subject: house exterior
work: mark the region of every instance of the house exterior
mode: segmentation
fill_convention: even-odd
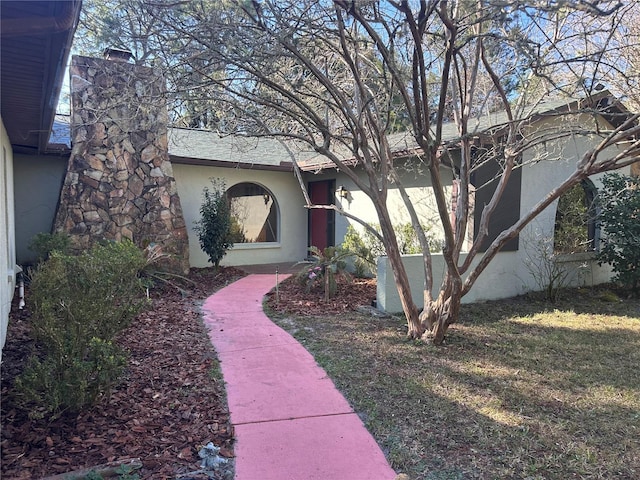
[[[18,271],[16,256],[17,248],[14,177],[16,165],[28,158],[49,154],[49,137],[73,37],[79,16],[81,4],[78,0],[64,1],[0,1],[0,111],[0,278],[0,346],[4,346],[9,313],[14,295]],[[39,188],[37,181],[30,185],[31,192]]]
[[[325,210],[301,211],[305,202],[287,160],[293,152],[282,148],[276,140],[226,137],[211,138],[210,132],[185,132],[175,138],[174,152],[184,148],[179,158],[174,158],[174,170],[189,223],[197,219],[201,191],[210,177],[225,178],[228,187],[242,181],[258,184],[271,192],[279,207],[280,242],[236,244],[222,262],[228,265],[293,261],[303,258],[309,245],[324,246],[341,244],[348,226],[356,223]],[[573,172],[577,161],[600,141],[599,136],[574,136],[554,140],[523,151],[520,168],[514,171],[489,230],[489,244],[500,231],[512,224]],[[545,210],[512,241],[508,243],[482,274],[473,289],[462,301],[469,302],[504,298],[543,288],[537,263],[553,244],[557,201]],[[303,150],[294,153],[303,172],[303,179],[314,203],[333,203],[368,222],[377,223],[372,203],[347,177],[324,159]],[[437,226],[437,214],[428,176],[417,174],[412,158],[416,153],[412,140],[405,133],[390,137],[392,147],[405,164],[402,180],[425,224],[435,226],[429,233],[436,238],[442,235]],[[610,266],[597,264],[595,257],[599,233],[593,224],[589,231],[593,251],[559,257],[569,285],[593,285],[609,281],[611,274]],[[543,104],[527,128],[532,131],[559,131],[570,127],[564,113],[584,109],[577,101],[560,100]],[[378,308],[393,312],[402,310],[393,276],[385,256],[378,261]],[[588,125],[595,121],[609,130],[626,117],[624,108],[613,103],[608,115],[586,113],[572,116],[570,121],[576,125]],[[495,187],[495,168],[489,165],[475,172],[473,180],[478,187],[473,193],[475,204],[481,206],[487,203]],[[421,307],[424,279],[421,255],[407,255],[405,264],[412,286],[414,301]],[[394,224],[400,225],[409,221],[398,192],[391,190],[388,201]],[[480,120],[476,128],[479,138],[492,125],[504,124],[505,119],[498,113]],[[449,196],[456,195],[453,168],[441,171]],[[441,254],[433,253],[435,285],[437,289],[443,273],[443,260]],[[206,266],[206,256],[196,253],[197,239],[191,237],[191,265]],[[482,209],[476,208],[469,222],[469,245],[477,229]],[[603,174],[591,177],[586,183],[595,191],[599,188]],[[588,100],[592,102],[612,101],[606,91]],[[445,138],[455,142],[455,129],[452,125],[445,128]],[[628,175],[631,169],[626,167],[620,171]],[[208,159],[201,153],[206,151],[211,155]],[[614,154],[614,147],[605,154]]]
[[[169,142],[169,151],[182,204],[186,224],[191,227],[200,217],[199,210],[203,200],[203,189],[211,186],[211,179],[222,179],[230,191],[233,187],[251,190],[252,195],[245,195],[245,202],[252,198],[256,199],[247,210],[262,213],[257,222],[263,225],[269,221],[269,236],[252,235],[251,241],[234,244],[220,263],[234,266],[302,261],[307,256],[307,212],[304,206],[304,198],[293,170],[290,153],[283,144],[273,139],[226,136],[221,136],[216,133],[198,130],[170,129]],[[189,237],[190,261],[193,267],[209,267],[208,257],[200,248],[197,235],[191,229]]]
[[[541,256],[550,255],[553,245],[558,199],[552,205],[540,213],[533,222],[526,226],[517,238],[517,243],[499,252],[480,276],[471,290],[461,301],[466,303],[507,298],[533,291],[541,290],[545,287],[539,284],[539,280],[548,280],[540,268]],[[523,152],[522,165],[517,176],[516,201],[509,199],[501,204],[502,212],[496,212],[499,217],[497,221],[499,229],[511,224],[535,205],[549,192],[559,185],[574,172],[578,160],[599,141],[598,136],[584,137],[569,137],[544,147],[549,156],[542,160],[539,149],[530,149]],[[596,229],[590,233],[594,251],[559,256],[558,260],[567,275],[566,286],[586,286],[609,282],[613,273],[609,265],[598,265],[595,258],[599,233]],[[382,256],[378,261],[377,298],[380,308],[390,312],[400,312],[402,308],[387,258]],[[410,255],[403,258],[410,281],[413,297],[418,307],[422,309],[424,276],[420,255]],[[444,262],[441,255],[433,253],[434,296],[444,273]],[[540,117],[535,128],[546,129],[557,129],[564,120],[558,116]],[[603,173],[590,178],[587,183],[596,190],[601,187]],[[627,167],[618,171],[628,175],[631,169]],[[476,195],[476,205],[482,205],[483,201]],[[499,230],[490,230],[491,240]],[[480,253],[471,265],[476,265],[480,258]],[[586,123],[594,118],[583,118]],[[476,207],[476,218],[481,212]],[[462,252],[461,261],[466,257]]]
[[[15,277],[14,264],[30,264],[34,259],[27,246],[33,235],[66,225],[74,233],[95,229],[97,236],[109,229],[106,211],[115,210],[120,219],[113,222],[126,228],[113,235],[136,236],[127,229],[131,222],[119,208],[140,208],[144,216],[157,217],[185,232],[188,239],[188,265],[198,268],[210,266],[207,255],[201,250],[193,226],[199,218],[203,189],[211,186],[211,179],[222,179],[244,229],[221,264],[237,266],[254,264],[294,263],[305,258],[311,245],[321,248],[340,244],[350,224],[358,225],[328,209],[307,209],[299,182],[304,183],[314,204],[334,204],[366,221],[377,223],[372,203],[345,174],[304,146],[283,143],[277,139],[219,135],[214,132],[157,126],[152,151],[162,150],[160,157],[141,152],[124,136],[107,149],[109,124],[88,128],[75,118],[54,117],[51,109],[45,123],[27,130],[44,132],[27,152],[17,147],[19,136],[8,127],[18,110],[5,109],[5,84],[3,79],[2,141],[7,147],[3,157],[4,204],[3,251],[8,253],[2,267],[10,280],[3,294],[3,319],[7,315]],[[599,139],[569,137],[523,153],[523,166],[515,170],[489,233],[494,236],[506,225],[510,224],[571,172],[578,158]],[[556,212],[554,203],[503,250],[464,300],[469,301],[507,297],[538,288],[526,263],[536,253],[535,238],[552,238]],[[389,137],[391,147],[397,154],[402,180],[424,223],[433,227],[430,233],[436,240],[442,235],[437,224],[437,214],[429,177],[416,168],[417,148],[409,135],[402,133]],[[400,310],[392,275],[383,256],[378,265],[378,307],[390,311]],[[530,129],[562,126],[556,113],[573,109],[577,103],[562,101],[541,107]],[[166,188],[159,198],[165,210],[182,211],[178,219],[145,210],[137,197],[160,186]],[[598,283],[610,279],[607,267],[599,268],[591,258],[580,258],[580,265],[589,263],[574,279],[576,283]],[[479,207],[491,196],[491,167],[475,173],[473,198]],[[409,256],[405,258],[418,304],[422,297],[422,266],[419,258]],[[401,225],[409,222],[398,191],[391,190],[388,199],[394,225]],[[455,170],[456,152],[452,146],[452,164],[443,168],[442,177],[452,200],[456,194]],[[70,222],[77,208],[65,206],[69,215],[58,223],[62,199],[72,197],[82,205],[76,223]],[[475,128],[479,138],[492,126],[505,122],[498,113],[480,120]],[[84,142],[99,148],[85,158],[74,157],[74,149]],[[79,177],[87,185],[97,184],[94,194],[76,196]],[[78,89],[103,82],[94,77],[75,79]],[[132,155],[145,165],[132,165],[138,179],[124,170]],[[444,127],[444,138],[455,144],[456,130],[453,125]],[[79,60],[96,68],[111,68],[107,61]],[[470,241],[482,208],[476,207],[470,226]],[[125,186],[101,184],[109,176],[125,182]],[[127,64],[117,71],[135,74],[137,67]],[[151,117],[166,123],[166,115],[159,109]],[[145,129],[129,129],[130,135],[145,136]],[[83,90],[83,98],[98,93],[94,88]],[[293,159],[301,167],[301,177],[294,174]],[[44,4],[76,4],[72,2],[34,2],[44,8]],[[441,270],[441,260],[434,254],[435,271]],[[597,121],[611,123],[616,119],[599,116]],[[586,115],[576,121],[593,122],[593,116]],[[147,177],[156,177],[161,183],[147,183]],[[597,189],[599,177],[591,179]],[[64,193],[69,186],[74,194]],[[61,51],[69,52],[67,43]]]
[[[373,223],[377,223],[371,201],[343,174],[301,146],[286,146],[274,139],[231,136],[221,136],[215,132],[170,128],[168,132],[168,150],[189,236],[189,260],[192,267],[209,267],[207,256],[200,248],[193,226],[199,215],[203,189],[211,186],[211,178],[222,178],[230,192],[240,187],[252,190],[251,197],[260,200],[249,210],[268,209],[271,213],[259,217],[265,220],[271,215],[272,236],[236,244],[223,259],[222,264],[237,266],[301,261],[307,256],[309,245],[322,246],[340,244],[351,221],[325,210],[308,210],[292,165],[292,154],[300,163],[304,180],[315,203],[336,203],[346,211]],[[498,228],[518,217],[571,172],[577,160],[598,138],[571,139],[545,146],[549,158],[535,161],[541,152],[532,150],[523,155],[524,166],[516,171],[511,182],[512,189],[498,215]],[[29,238],[39,231],[49,231],[54,209],[46,210],[37,206],[54,206],[57,201],[67,159],[62,157],[35,157],[16,166],[16,214],[21,220],[17,226],[19,242],[18,260],[28,263],[30,252],[25,248]],[[526,266],[527,260],[536,254],[535,239],[552,238],[556,212],[555,205],[549,208],[495,259],[465,301],[503,298],[539,288]],[[407,158],[403,181],[426,223],[435,223],[436,213],[428,176],[416,175],[411,165],[411,155],[415,153],[411,141],[405,134],[392,137],[394,148]],[[378,289],[378,306],[389,311],[400,311],[394,281],[383,257],[379,266]],[[580,283],[600,283],[608,280],[610,273],[606,266],[598,267],[589,254],[580,259]],[[407,256],[407,269],[414,285],[415,300],[420,304],[423,280],[420,258]],[[396,224],[408,223],[398,192],[390,191],[389,200]],[[36,177],[45,185],[37,197],[28,192],[30,179]],[[450,194],[454,193],[453,173],[445,168],[442,173]],[[540,116],[537,122],[539,128],[550,127],[556,116]],[[479,189],[475,200],[483,205],[489,193]],[[565,102],[560,102],[554,108],[572,108]],[[56,122],[57,132],[64,130],[64,122]],[[437,252],[434,256],[435,270],[439,270]],[[599,176],[592,179],[597,189]],[[437,238],[439,232],[435,229],[430,233]],[[447,134],[455,138],[453,130]],[[475,222],[471,218],[470,231]],[[588,267],[582,268],[588,259]]]
[[[301,260],[306,256],[308,245],[323,246],[340,244],[350,224],[359,227],[355,222],[326,210],[304,210],[305,201],[290,162],[291,155],[295,155],[302,170],[302,178],[314,203],[333,203],[368,222],[377,223],[372,203],[344,174],[310,151],[288,149],[275,139],[222,136],[204,131],[172,130],[170,150],[187,224],[191,226],[198,217],[202,189],[209,185],[209,178],[223,178],[230,189],[241,183],[250,183],[264,188],[278,205],[277,234],[272,242],[236,243],[223,260],[224,265],[258,264]],[[515,221],[574,171],[576,162],[600,140],[597,136],[572,136],[524,151],[521,168],[514,171],[503,200],[490,227],[490,240]],[[557,200],[500,252],[463,301],[468,302],[503,298],[542,288],[532,265],[543,249],[553,245]],[[416,152],[411,139],[405,133],[390,137],[392,147],[405,162],[402,179],[425,224],[435,226],[429,233],[437,239],[442,235],[437,226],[437,213],[428,175],[417,175],[412,159]],[[609,281],[611,274],[610,267],[595,262],[595,251],[561,257],[568,274],[568,284],[592,285]],[[401,310],[397,289],[386,257],[380,257],[378,265],[378,308],[392,312]],[[540,113],[528,128],[549,131],[567,127],[567,120],[558,114],[578,108],[577,102],[559,100],[540,107]],[[405,264],[410,277],[415,301],[421,306],[424,279],[421,255],[405,256]],[[474,179],[480,187],[474,193],[475,205],[485,205],[493,191],[490,180],[495,172],[488,168],[476,172]],[[391,190],[388,200],[395,224],[400,225],[409,221],[398,192]],[[192,266],[207,266],[207,256],[199,250],[196,235],[190,235],[190,257]],[[449,196],[456,194],[452,168],[441,171]],[[505,120],[497,113],[493,118],[483,118],[478,126],[478,132]],[[436,289],[443,270],[442,256],[433,253]],[[477,208],[469,223],[469,245],[476,232],[481,210]],[[595,120],[610,129],[618,112],[607,118],[599,117]],[[571,120],[579,125],[595,121],[591,113]],[[589,182],[597,191],[603,174],[590,178]],[[444,131],[454,141],[456,133],[452,125]],[[603,93],[595,100],[600,101],[609,94]],[[596,248],[597,238],[592,239]]]
[[[297,145],[284,145],[276,139],[227,136],[220,136],[216,133],[196,130],[171,129],[169,148],[187,225],[192,225],[199,217],[199,208],[202,202],[202,189],[210,185],[210,178],[223,178],[228,188],[241,183],[249,183],[263,188],[271,194],[278,207],[276,238],[269,242],[236,243],[223,259],[221,264],[234,266],[301,261],[307,256],[309,245],[321,248],[340,244],[352,222],[330,210],[304,208],[306,203],[292,165],[291,156],[295,156],[302,169],[302,179],[308,190],[311,200],[316,204],[334,204],[346,211],[374,224],[378,224],[372,203],[365,194],[358,190],[350,179],[303,146]],[[403,180],[408,191],[416,201],[426,221],[435,224],[437,212],[428,177],[419,175],[407,166]],[[190,260],[193,267],[207,267],[207,255],[200,251],[197,236],[190,235]],[[408,216],[402,214],[400,193],[391,191],[389,201],[395,214],[393,220],[398,225],[409,222]],[[408,138],[403,134],[396,137],[395,149],[405,151]],[[451,172],[442,171],[449,186],[453,178]]]

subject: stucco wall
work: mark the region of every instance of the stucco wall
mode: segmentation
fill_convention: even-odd
[[[306,256],[307,222],[307,213],[299,186],[292,173],[174,164],[173,168],[188,230],[190,263],[192,267],[209,267],[208,259],[200,247],[193,226],[199,215],[203,187],[210,186],[209,177],[225,177],[227,186],[246,181],[258,183],[272,192],[278,201],[280,216],[280,242],[276,244],[256,244],[238,245],[228,253],[223,260],[222,265],[242,265],[294,261],[302,260]],[[16,203],[16,214],[20,220],[16,226],[17,252],[18,264],[31,263],[36,259],[27,246],[32,237],[39,232],[50,233],[68,158],[52,156],[32,156],[18,155],[15,167]]]
[[[241,182],[252,182],[262,186],[272,193],[277,202],[279,210],[279,242],[271,243],[236,244],[222,260],[221,265],[242,265],[300,261],[306,256],[307,230],[307,212],[304,206],[304,199],[293,173],[289,172],[198,166],[173,163],[173,169],[182,205],[183,212],[189,235],[189,255],[191,266],[200,268],[210,266],[207,255],[201,250],[197,236],[193,229],[194,224],[200,217],[199,210],[202,203],[203,187],[211,187],[210,178],[224,178],[227,188]]]
[[[13,198],[13,154],[10,142],[3,123],[0,118],[0,243],[0,361],[1,359],[1,349],[5,344],[9,313],[16,283],[15,258],[15,240]]]
[[[556,200],[520,233],[520,250],[513,252],[500,252],[480,276],[469,294],[462,299],[465,303],[477,301],[505,298],[540,289],[527,265],[528,259],[537,257],[541,238],[552,242],[557,206]],[[560,184],[575,170],[576,164],[583,154],[597,142],[598,138],[594,136],[570,138],[547,145],[535,151],[528,151],[523,155],[522,184],[520,215],[528,211],[549,192]],[[593,285],[610,281],[611,269],[608,265],[598,266],[591,255],[578,254],[571,259],[565,257],[571,271],[580,265],[580,275],[573,275],[573,285]],[[391,270],[386,257],[381,257],[378,262],[378,308],[392,312],[401,311],[401,306]],[[414,300],[419,307],[423,307],[423,292],[424,276],[420,255],[403,258],[410,280]],[[433,262],[435,294],[442,278],[443,264],[441,255],[433,255]],[[590,178],[596,188],[600,187],[603,173]],[[540,123],[543,128],[554,127],[549,121]],[[601,155],[611,155],[616,149],[612,148]],[[624,168],[619,173],[628,174],[630,168]]]
[[[526,151],[523,156],[524,167],[522,174],[522,180],[521,215],[528,211],[549,192],[558,186],[575,171],[577,162],[582,158],[583,154],[599,142],[599,138],[595,136],[585,137],[570,137],[562,141],[555,142],[541,149]],[[523,230],[521,234],[521,259],[534,255],[540,238],[553,238],[558,201],[556,200],[527,226]],[[589,178],[597,189],[601,188],[603,176],[608,173],[602,173]],[[615,155],[617,148],[613,146],[601,154],[601,158]],[[553,121],[543,122],[541,127],[554,128]],[[618,171],[623,174],[629,174],[631,170],[627,167]],[[593,121],[591,117],[583,119],[586,122]],[[547,159],[536,161],[541,155]],[[608,281],[608,275],[599,282]]]
[[[36,259],[34,253],[28,249],[28,245],[36,233],[51,233],[53,222],[68,161],[68,157],[54,156],[31,156],[17,154],[15,158],[14,173],[15,197],[15,208],[16,216],[19,220],[16,225],[16,256],[19,265],[34,263]]]
[[[514,252],[500,252],[478,278],[473,288],[463,299],[463,303],[508,298],[540,289],[525,263],[525,254],[521,250]],[[577,286],[595,285],[609,281],[611,273],[610,267],[604,265],[600,267],[593,258],[593,254],[577,254],[573,259],[565,258],[569,275],[568,285]],[[379,257],[377,267],[377,305],[379,309],[390,312],[401,312],[402,308],[390,266],[387,257]],[[419,309],[423,307],[423,292],[424,278],[421,255],[405,255],[403,260],[410,282],[413,299]],[[441,254],[432,254],[433,264],[434,287],[432,293],[436,296],[443,277],[444,262]],[[461,259],[467,258],[463,253]]]
[[[336,188],[343,186],[348,192],[347,199],[336,195],[336,204],[340,206],[348,213],[354,215],[371,224],[380,224],[372,202],[368,196],[357,188],[353,182],[344,173],[333,170],[329,170],[324,173],[316,175],[306,174],[305,181],[315,181],[335,179]],[[414,171],[401,171],[401,179],[419,214],[423,221],[425,226],[432,226],[431,235],[439,238],[443,237],[429,175],[420,176]],[[389,190],[387,203],[393,224],[398,225],[411,222],[400,194],[397,189]],[[363,229],[357,222],[340,215],[336,215],[335,241],[336,245],[341,243],[349,225],[353,225],[359,232]],[[450,194],[450,186],[452,182],[452,173],[443,169],[442,174],[446,189],[447,199]]]

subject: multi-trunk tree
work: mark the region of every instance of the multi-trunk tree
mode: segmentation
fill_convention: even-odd
[[[615,64],[610,48],[623,11],[621,2],[586,0],[529,1],[475,0],[423,1],[237,0],[216,5],[205,2],[167,2],[157,18],[170,44],[189,53],[164,65],[170,70],[179,64],[185,73],[181,89],[196,95],[202,91],[213,110],[218,128],[228,133],[266,135],[307,145],[350,178],[372,201],[412,338],[428,337],[440,344],[448,327],[457,320],[462,299],[501,248],[539,214],[572,187],[591,175],[629,165],[639,159],[637,115],[627,112],[613,123],[574,121],[581,110],[596,119],[603,102],[600,82],[623,73]],[[546,142],[582,136],[599,139],[577,163],[575,171],[550,192],[542,192],[538,203],[495,237],[488,238],[488,226],[513,172],[522,166],[522,153]],[[390,134],[404,129],[413,145],[414,163],[429,177],[442,230],[445,273],[437,295],[433,295],[432,259],[420,214],[402,183],[397,152],[390,146]],[[387,201],[391,189],[398,189],[422,247],[425,281],[423,311],[418,312],[401,258]],[[496,163],[496,190],[483,208],[476,236],[466,256],[460,256],[465,245],[471,206],[472,174],[481,164]],[[541,111],[543,99],[583,98],[555,114],[568,119],[554,123],[560,128],[531,129],[532,119]],[[452,216],[445,170],[454,176],[459,191]],[[502,111],[500,124],[488,125],[481,120],[487,113]],[[307,194],[308,208],[328,208],[312,205]],[[454,139],[444,131],[455,128]],[[361,220],[332,206],[355,221]]]

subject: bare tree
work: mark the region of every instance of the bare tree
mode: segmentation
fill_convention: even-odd
[[[223,0],[194,2],[184,1],[177,2],[129,0],[85,0],[73,46],[74,52],[81,55],[100,56],[106,48],[117,48],[131,52],[134,64],[152,66],[162,69],[168,85],[168,106],[172,122],[180,127],[217,129],[220,119],[211,100],[211,96],[207,91],[207,80],[201,77],[199,71],[205,67],[209,76],[213,71],[202,55],[201,44],[183,36],[176,36],[174,27],[163,19],[163,14],[170,8],[172,18],[184,25],[202,18],[201,12],[206,11],[210,15],[216,12],[223,13],[228,6]]]
[[[144,64],[161,55],[163,47],[158,41],[158,33],[163,24],[155,20],[150,3],[133,0],[84,0],[77,32],[74,41],[74,48],[79,54],[100,56],[105,48],[116,48],[131,51],[134,61],[138,64]]]
[[[585,57],[590,57],[596,61],[575,63],[573,70],[574,76],[580,79],[586,89],[593,89],[605,85],[630,107],[637,111],[640,106],[640,95],[638,89],[640,85],[640,9],[637,2],[627,2],[621,4],[615,15],[600,16],[593,18],[585,14],[572,19],[582,24],[588,23],[590,28],[586,29],[580,25],[569,24],[575,39],[574,49]]]
[[[440,345],[449,326],[458,319],[461,300],[502,247],[563,193],[590,175],[627,166],[639,159],[637,115],[628,114],[613,124],[577,121],[579,112],[597,113],[606,106],[591,89],[604,74],[598,67],[612,62],[607,49],[612,37],[605,31],[605,24],[617,28],[622,5],[615,1],[563,0],[526,2],[497,0],[399,1],[262,0],[229,2],[220,10],[201,8],[196,15],[186,16],[175,3],[163,12],[161,20],[190,46],[190,58],[182,58],[199,77],[193,88],[207,91],[226,131],[270,136],[305,143],[351,179],[373,203],[406,318],[409,338],[428,337]],[[489,224],[514,170],[520,167],[523,152],[545,142],[568,137],[596,135],[601,140],[580,159],[574,172],[555,189],[545,193],[534,207],[493,239],[488,237]],[[444,237],[443,256],[447,268],[437,296],[433,295],[432,257],[419,214],[400,178],[398,156],[390,145],[390,134],[397,130],[400,117],[413,146],[414,162],[429,175]],[[398,189],[422,247],[425,279],[424,308],[420,314],[410,290],[387,203],[390,189]],[[467,237],[472,172],[482,164],[493,163],[499,166],[495,192],[482,211],[476,238],[465,257],[460,256]],[[535,129],[532,120],[542,111],[541,100],[552,98],[584,98],[553,114],[566,117],[559,128]],[[460,189],[452,219],[443,171],[452,170]],[[500,122],[488,125],[482,119],[487,112],[501,110]],[[362,221],[337,206],[314,206],[306,195],[309,208],[332,208],[356,221]],[[598,44],[581,47],[597,34]],[[454,141],[444,131],[452,127],[456,132]],[[623,148],[608,149],[625,142]]]

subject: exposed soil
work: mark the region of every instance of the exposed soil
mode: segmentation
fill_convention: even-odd
[[[15,407],[12,386],[34,346],[29,337],[29,310],[13,309],[2,360],[1,453],[3,479],[35,479],[132,458],[140,458],[143,467],[137,472],[142,479],[208,478],[199,474],[185,475],[199,469],[198,450],[210,441],[221,448],[221,456],[233,458],[233,432],[224,395],[224,384],[214,373],[217,360],[201,318],[200,307],[203,301],[215,291],[244,275],[239,269],[227,268],[216,274],[210,269],[193,270],[190,277],[198,286],[189,285],[183,293],[169,286],[152,290],[153,307],[137,317],[129,328],[121,335],[120,342],[128,352],[129,360],[126,376],[110,397],[90,411],[72,417],[66,416],[50,423],[30,420],[26,414]],[[336,296],[326,302],[320,287],[307,292],[293,277],[267,296],[268,307],[278,312],[301,315],[346,313],[362,305],[370,305],[375,298],[375,279],[341,279]]]
[[[128,351],[129,361],[125,378],[107,399],[91,410],[72,417],[66,416],[50,423],[30,420],[26,414],[15,407],[12,385],[33,348],[29,336],[29,310],[13,309],[2,360],[1,453],[3,479],[34,479],[129,458],[140,458],[143,466],[137,473],[144,479],[167,479],[199,469],[198,450],[210,441],[221,448],[221,456],[233,457],[233,430],[230,424],[223,383],[214,373],[217,360],[200,315],[201,302],[218,289],[244,275],[239,269],[227,268],[216,274],[212,269],[195,270],[189,277],[197,283],[182,292],[170,286],[151,290],[152,308],[138,316],[120,338],[119,343]]]

